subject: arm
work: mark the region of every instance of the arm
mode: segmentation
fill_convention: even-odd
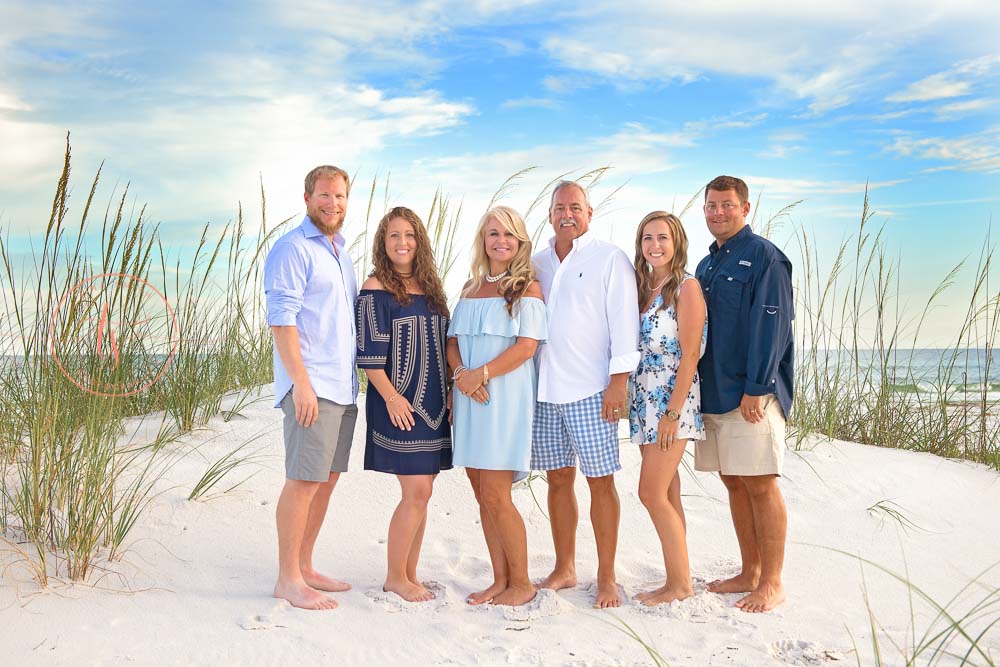
[[[390,421],[396,427],[407,431],[411,430],[415,423],[412,406],[406,398],[398,393],[383,369],[367,368],[365,372],[371,385],[376,389],[385,402]]]
[[[366,374],[370,384],[384,400],[391,425],[404,430],[411,430],[415,423],[412,406],[407,399],[398,392],[385,371],[389,362],[388,356],[391,345],[392,317],[383,295],[360,295],[356,304],[356,329],[358,337],[357,364]],[[382,286],[376,278],[370,276],[362,285],[363,290],[381,290]]]
[[[293,383],[292,394],[298,423],[305,427],[311,427],[318,415],[318,400],[312,386],[302,358],[298,330],[295,325],[285,326],[272,325],[271,330],[273,334],[276,348],[282,363]]]
[[[763,419],[763,397],[775,393],[774,382],[781,356],[786,348],[792,333],[793,299],[791,281],[791,265],[783,255],[778,252],[766,262],[760,274],[751,300],[749,329],[749,346],[747,360],[746,382],[740,407],[741,413],[746,421],[756,423]]]
[[[318,415],[318,401],[303,361],[297,324],[297,316],[301,309],[306,284],[307,268],[306,261],[290,243],[276,245],[269,254],[265,263],[264,287],[267,305],[267,319],[274,337],[276,349],[280,360],[292,382],[292,396],[298,423],[305,427],[311,427]]]
[[[706,306],[699,282],[695,279],[689,279],[682,284],[679,296],[675,307],[678,321],[678,336],[681,349],[681,360],[675,378],[675,383],[668,406],[668,411],[682,412],[697,368],[700,354],[702,334],[706,317]],[[659,420],[657,442],[661,449],[666,449],[676,437],[679,427],[679,420],[671,420],[665,415]]]
[[[604,393],[602,408],[602,418],[611,423],[627,416],[627,380],[638,364],[640,358],[639,345],[639,322],[638,301],[634,270],[623,252],[619,251],[612,256],[606,291],[605,308],[610,339],[609,383]]]
[[[489,399],[488,391],[481,381],[481,374],[477,376],[469,374],[467,370],[462,372],[454,383],[463,394],[481,403],[485,404]],[[453,336],[447,339],[446,354],[450,374],[454,374],[454,370],[463,365],[457,338]]]

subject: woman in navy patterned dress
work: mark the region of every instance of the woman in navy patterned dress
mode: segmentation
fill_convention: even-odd
[[[435,596],[418,580],[416,572],[434,479],[439,471],[452,468],[452,451],[447,406],[447,372],[445,352],[449,315],[445,296],[426,231],[419,217],[409,208],[395,207],[379,222],[373,244],[373,273],[362,286],[356,305],[358,349],[357,364],[367,375],[365,469],[396,474],[403,494],[390,522],[387,542],[388,572],[383,588],[411,601],[427,601]]]
[[[635,261],[641,322],[640,331],[641,360],[629,383],[630,428],[632,442],[641,446],[642,462],[638,495],[649,513],[661,543],[666,573],[666,582],[662,587],[638,594],[635,598],[647,606],[688,598],[693,594],[686,543],[686,528],[680,500],[680,486],[677,470],[689,439],[704,439],[704,427],[700,410],[700,393],[697,363],[704,352],[707,332],[706,308],[699,282],[685,271],[687,260],[687,239],[679,219],[671,214],[656,210],[639,223],[635,245]]]

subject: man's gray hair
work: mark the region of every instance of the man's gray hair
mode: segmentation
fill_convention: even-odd
[[[556,194],[562,189],[569,187],[575,187],[583,194],[586,205],[588,209],[591,208],[588,191],[578,182],[570,180],[560,180],[555,186],[552,191],[552,194],[550,202],[550,210],[552,207]]]

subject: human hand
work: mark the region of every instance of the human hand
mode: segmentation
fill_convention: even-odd
[[[482,370],[478,371],[467,369],[461,372],[456,379],[455,386],[465,395],[471,397],[478,388],[483,386],[482,379]]]
[[[627,386],[625,381],[619,381],[614,377],[604,391],[601,413],[602,419],[609,422],[616,422],[623,418],[627,418],[628,414],[627,407]]]
[[[679,427],[679,420],[671,420],[665,415],[658,421],[657,436],[657,445],[661,451],[667,451],[677,438]]]
[[[488,405],[490,397],[488,392],[485,386],[482,385],[476,389],[469,397],[483,405]]]
[[[390,397],[386,402],[387,409],[391,423],[398,428],[408,431],[415,425],[415,421],[413,417],[413,409],[409,401],[402,395],[397,393],[394,397]]]
[[[739,407],[743,419],[749,423],[758,423],[764,419],[764,404],[767,396],[753,396],[744,394]]]
[[[318,416],[318,399],[313,389],[310,384],[308,382],[293,385],[292,392],[293,403],[295,408],[296,421],[302,426],[307,428],[312,426]]]
[[[448,411],[449,419],[449,424],[453,424],[453,396],[454,388],[450,387],[446,394],[446,407]]]

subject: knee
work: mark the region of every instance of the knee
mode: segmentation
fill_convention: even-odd
[[[756,476],[744,478],[743,484],[748,494],[753,498],[762,498],[776,493],[780,493],[777,482],[777,477],[773,475],[766,475],[762,476]]]
[[[742,478],[738,476],[721,474],[720,472],[720,478],[723,483],[730,492],[736,492],[744,490],[745,486]]]
[[[421,508],[426,507],[430,499],[432,491],[432,487],[428,484],[426,488],[422,487],[410,490],[410,492],[404,496],[403,501]]]
[[[550,489],[557,492],[562,492],[571,491],[575,482],[575,468],[570,467],[546,471],[546,480]]]
[[[640,485],[638,491],[640,501],[647,510],[653,511],[661,508],[669,503],[668,497],[661,489],[657,488],[653,485]]]
[[[600,477],[588,477],[587,481],[592,496],[607,496],[616,494],[616,489],[613,474]]]
[[[482,488],[481,495],[480,504],[492,515],[502,512],[513,505],[509,490],[505,492],[499,488],[494,487]]]

